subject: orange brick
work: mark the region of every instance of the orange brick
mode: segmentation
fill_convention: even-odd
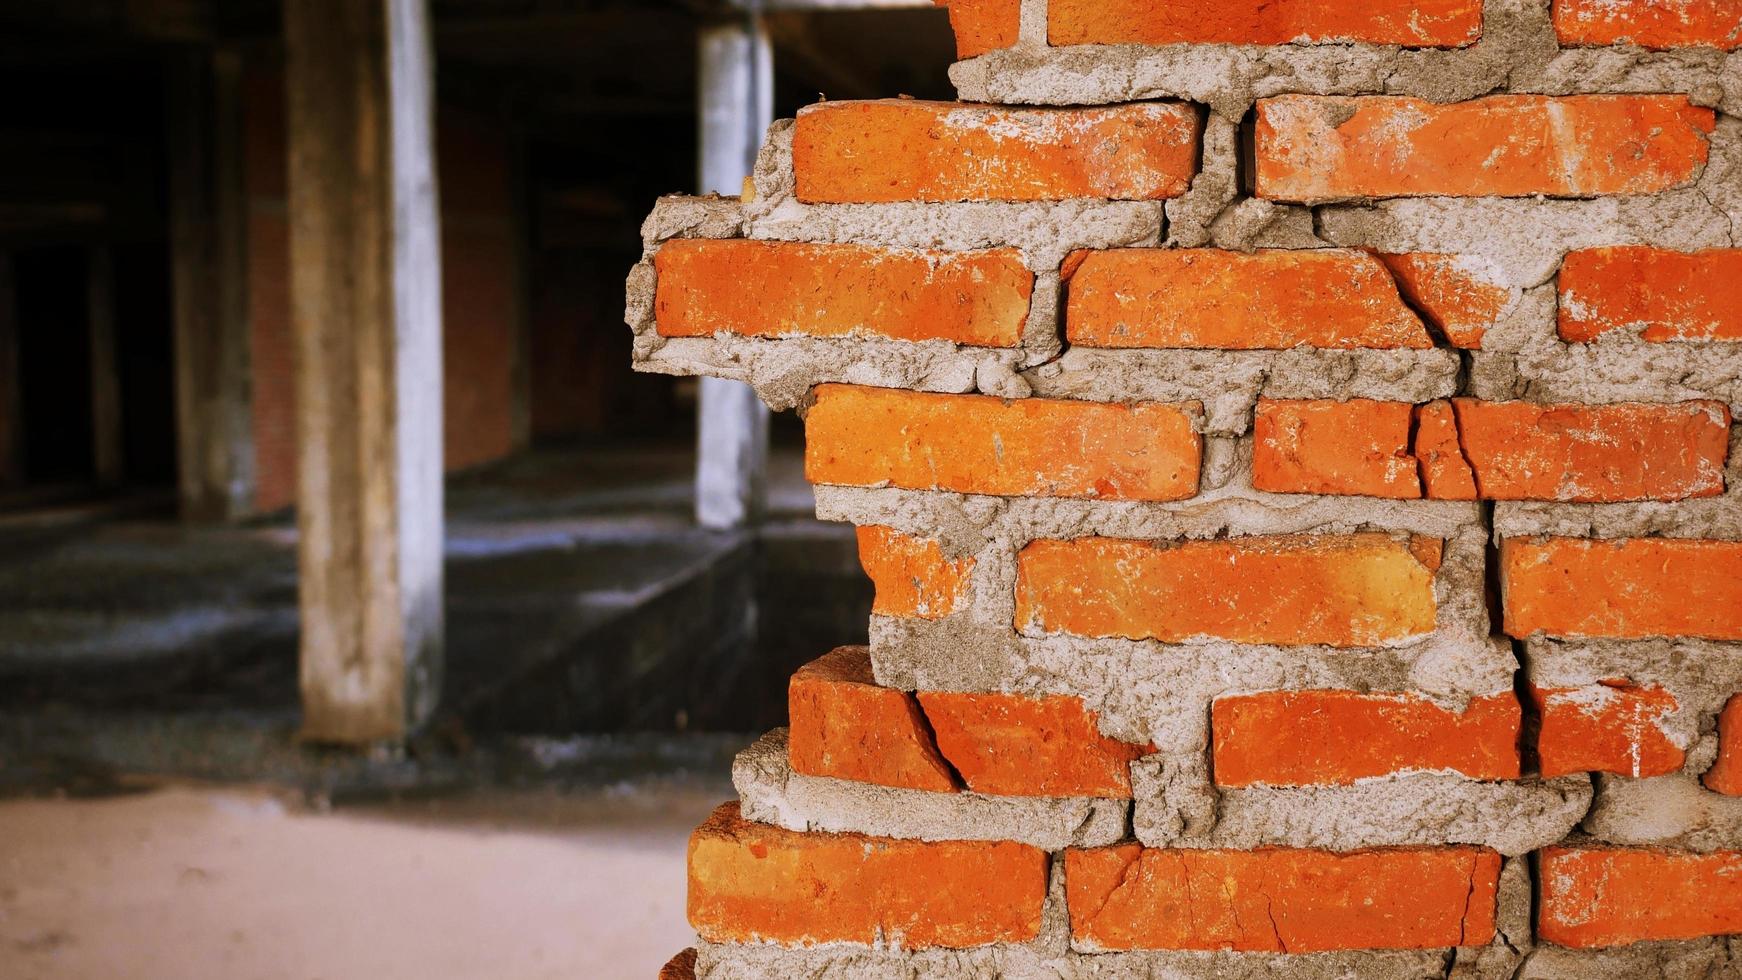
[[[1713,766],[1701,778],[1706,788],[1715,792],[1732,796],[1742,796],[1742,693],[1730,698],[1719,715],[1718,724],[1719,752]]]
[[[1433,499],[1476,500],[1477,496],[1474,474],[1462,450],[1454,409],[1449,401],[1440,400],[1423,405],[1416,409],[1415,455],[1418,461],[1425,495]]]
[[[1719,249],[1687,253],[1643,247],[1614,247],[1569,252],[1559,273],[1558,333],[1566,341],[1587,342],[1616,330],[1653,342],[1684,340],[1742,341],[1742,302],[1738,301],[1738,281],[1742,279],[1742,249]]]
[[[841,647],[795,672],[789,682],[789,759],[794,772],[882,785],[939,792],[952,792],[959,788],[949,766],[938,753],[918,705],[909,693],[876,685],[866,647]]]
[[[1246,253],[1208,249],[1135,248],[1079,253],[1080,263],[1068,274],[1066,320],[1067,340],[1080,346],[1122,348],[1284,349],[1302,346],[1324,348],[1429,348],[1433,343],[1426,329],[1400,298],[1394,280],[1372,254],[1348,250],[1271,250]]]
[[[861,565],[875,585],[874,614],[927,619],[940,619],[950,615],[965,596],[974,562],[973,558],[946,559],[937,540],[916,538],[882,526],[859,526],[856,532]]]
[[[1349,852],[1271,848],[1248,851],[1153,849],[1130,845],[1066,851],[1066,898],[1074,943],[1090,950],[1171,949],[1290,953],[1376,948],[1428,948],[1487,944],[1494,935],[1500,856],[1491,850],[1467,847],[1378,849]]]
[[[1017,628],[1175,642],[1207,637],[1252,643],[1319,644],[1342,647],[1384,644],[1431,632],[1436,624],[1432,573],[1411,551],[1408,543],[1377,532],[1337,536],[1286,536],[1164,543],[1093,537],[1065,541],[1039,540],[1028,545],[1018,554]]]
[[[948,395],[832,384],[819,386],[806,417],[806,476],[812,483],[857,486],[885,486],[1011,496],[1031,495],[1119,500],[1178,500],[1197,494],[1202,439],[1194,430],[1196,405],[1185,407],[1156,403],[1111,404],[1031,398],[1008,400],[979,395]]]
[[[1501,544],[1501,576],[1506,634],[1523,638],[1539,631],[1554,636],[1635,638],[1653,636],[1686,636],[1742,641],[1742,542],[1650,538],[1607,540],[1550,537],[1509,539]]]
[[[1363,778],[1413,771],[1452,771],[1478,780],[1516,779],[1520,773],[1518,742],[1522,713],[1513,693],[1471,699],[1466,711],[1456,713],[1417,695],[1326,690],[1303,690],[1223,697],[1212,705],[1213,769],[1216,783],[1223,786],[1272,785],[1344,785]]]
[[[933,729],[940,750],[972,791],[993,795],[1075,797],[1131,798],[1129,763],[1154,748],[1110,739],[1099,732],[1095,714],[1086,709],[1079,698],[1065,696],[1027,697],[1017,695],[921,691],[916,695]]]
[[[695,980],[695,972],[697,957],[697,950],[692,947],[683,950],[666,963],[662,968],[658,976],[658,980]]]
[[[1602,46],[1624,43],[1657,50],[1691,46],[1712,46],[1728,50],[1742,46],[1742,2],[1735,0],[1566,0],[1554,0],[1553,22],[1560,41],[1567,46]]]
[[[1361,42],[1422,47],[1460,47],[1480,38],[1482,19],[1481,0],[1364,0],[1360,3],[1328,3],[1323,0],[1222,0],[1207,4],[1197,0],[1050,0],[1048,25],[1049,41],[1052,45],[1218,43],[1270,45],[1297,43]]]
[[[1690,105],[1685,97],[1660,95],[1570,96],[1499,95],[1451,105],[1391,96],[1343,97],[1287,95],[1259,100],[1256,133],[1256,191],[1259,197],[1307,202],[1366,196],[1581,196],[1654,193],[1691,182],[1707,158],[1707,135],[1716,127],[1713,110]]]
[[[1596,502],[1643,500],[1667,501],[1722,494],[1731,420],[1726,405],[1713,401],[1672,404],[1542,405],[1525,402],[1490,402],[1460,398],[1453,400],[1463,453],[1473,468],[1482,498]]]
[[[690,923],[705,941],[740,943],[770,942],[790,946],[834,942],[883,943],[909,949],[1027,942],[1038,934],[1047,885],[1048,855],[1036,847],[1010,842],[897,840],[854,834],[799,833],[741,819],[737,803],[726,803],[691,835],[688,852]]]
[[[828,102],[808,106],[797,115],[793,148],[797,197],[806,202],[858,202],[1006,200],[1027,201],[1097,198],[1132,200],[1166,199],[1183,193],[1196,171],[1200,120],[1195,109],[1176,103],[1142,103],[1100,108],[1006,108],[910,100],[885,100],[862,102]]]
[[[1010,348],[1019,345],[1034,280],[1015,249],[958,253],[885,249],[851,245],[724,240],[679,239],[666,242],[653,257],[658,276],[655,301],[656,329],[661,336],[686,337],[726,333],[763,337],[802,336],[873,336],[915,341],[939,339],[966,345]]]
[[[950,22],[956,40],[957,54],[960,59],[972,58],[992,50],[1010,47],[1017,42],[1019,34],[1020,0],[933,0],[937,5],[948,7]]]
[[[1361,400],[1339,401],[1259,400],[1254,426],[1253,486],[1259,490],[1284,493],[1349,494],[1400,499],[1418,498],[1421,494],[1417,463],[1408,450],[1414,406],[1408,403]]]
[[[1494,271],[1484,260],[1470,256],[1430,253],[1381,254],[1381,259],[1395,277],[1399,291],[1417,310],[1421,311],[1452,346],[1463,349],[1479,349],[1486,330],[1496,322],[1511,302],[1511,291],[1495,281]]]
[[[1541,718],[1536,745],[1543,778],[1551,778],[1577,772],[1600,771],[1636,777],[1661,775],[1679,770],[1685,759],[1683,750],[1670,739],[1664,724],[1679,705],[1675,697],[1661,688],[1633,685],[1622,681],[1608,681],[1578,688],[1530,688],[1530,695]]]
[[[1652,849],[1550,846],[1539,853],[1538,939],[1564,946],[1585,948],[1623,945],[1641,941],[1685,939],[1742,932],[1742,852],[1691,853]]]
[[[1425,535],[1412,534],[1409,539],[1409,549],[1413,557],[1430,571],[1438,571],[1443,562],[1444,539]]]

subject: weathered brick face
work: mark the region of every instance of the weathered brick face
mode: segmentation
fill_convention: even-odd
[[[1712,112],[1678,96],[1575,96],[1558,98],[1520,95],[1496,96],[1450,105],[1409,98],[1284,96],[1259,101],[1256,134],[1256,184],[1259,197],[1290,201],[1319,201],[1356,197],[1541,195],[1558,197],[1659,192],[1690,183],[1707,157],[1707,140],[1716,123]]]
[[[890,101],[816,104],[799,113],[793,139],[793,162],[798,200],[809,202],[867,202],[1038,201],[1090,198],[1145,200],[1172,198],[1184,192],[1195,169],[1199,116],[1187,106],[1163,103],[1076,110],[990,108],[968,104]]]
[[[711,820],[690,865],[699,976],[1729,976],[1742,920],[1742,295],[1741,4],[1730,0],[1228,0],[950,0],[961,102],[823,102],[773,130],[743,200],[669,199],[657,205],[628,295],[638,368],[749,380],[771,405],[800,412],[819,517],[857,525],[862,565],[877,591],[865,646],[836,651],[793,675],[790,729],[764,736],[733,767],[743,809]]]

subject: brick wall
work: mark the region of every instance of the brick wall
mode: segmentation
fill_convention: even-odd
[[[1633,977],[1734,975],[1742,914],[1742,343],[1742,6],[1726,0],[1403,0],[1359,4],[1138,0],[954,0],[960,103],[821,103],[772,128],[745,199],[664,198],[654,207],[627,303],[638,370],[739,378],[803,417],[819,516],[858,524],[862,561],[877,590],[868,647],[832,651],[791,678],[790,721],[737,759],[738,794],[691,839],[689,909],[702,943],[671,970],[706,976]]]
[[[444,345],[444,450],[447,469],[460,469],[500,458],[512,451],[512,358],[515,348],[515,250],[508,135],[499,124],[464,111],[443,107],[437,124],[437,174],[441,183]],[[293,504],[297,490],[294,348],[290,319],[285,123],[281,74],[263,64],[250,65],[245,82],[245,180],[248,203],[249,295],[254,442],[256,457],[256,507],[265,512]]]

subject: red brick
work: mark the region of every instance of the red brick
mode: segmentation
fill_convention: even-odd
[[[1265,45],[1358,42],[1424,47],[1459,47],[1476,41],[1481,34],[1482,12],[1480,0],[1364,0],[1360,3],[1328,3],[1321,0],[1220,0],[1209,5],[1198,0],[1050,0],[1048,25],[1049,41],[1052,45],[1218,43]]]
[[[1259,490],[1284,493],[1349,494],[1412,500],[1422,495],[1417,464],[1408,447],[1414,409],[1410,403],[1361,400],[1336,401],[1259,400],[1254,426],[1253,486]]]
[[[1036,847],[1010,842],[896,840],[855,834],[799,833],[741,819],[736,802],[722,805],[689,839],[689,922],[706,942],[771,943],[792,946],[833,942],[884,943],[909,949],[1027,942],[1038,934],[1047,885],[1048,855]]]
[[[1018,41],[1020,16],[1020,0],[933,0],[937,5],[948,7],[950,22],[956,40],[957,54],[960,59],[972,58],[992,50],[1010,47]]]
[[[1007,108],[898,99],[863,102],[824,102],[799,111],[794,132],[793,155],[797,197],[806,202],[858,202],[1008,200],[1031,201],[1094,198],[1141,200],[1172,198],[1184,192],[1197,168],[1199,117],[1195,109],[1176,103],[1144,103],[1098,108]]]
[[[1506,633],[1521,638],[1540,631],[1551,636],[1636,638],[1654,636],[1686,636],[1742,641],[1742,542],[1651,538],[1604,540],[1547,537],[1508,539],[1501,545],[1501,575]]]
[[[725,240],[679,239],[667,242],[653,257],[658,276],[655,303],[656,331],[663,337],[692,337],[726,333],[762,337],[807,336],[827,337],[872,336],[912,341],[943,340],[970,346],[1017,347],[1028,314],[1033,278],[1014,249],[956,253],[887,249],[850,245]]]
[[[695,980],[695,972],[697,957],[697,950],[692,947],[685,949],[676,955],[663,966],[658,976],[658,980]]]
[[[1074,944],[1088,950],[1180,949],[1302,953],[1365,948],[1428,948],[1486,944],[1493,938],[1500,856],[1492,851],[1469,847],[1381,849],[1347,852],[1266,848],[1251,851],[1150,849],[1131,844],[1106,848],[1066,851],[1066,897]]]
[[[1708,155],[1707,135],[1716,127],[1713,110],[1690,105],[1685,97],[1661,95],[1571,96],[1499,95],[1451,105],[1391,96],[1346,97],[1287,95],[1258,101],[1256,137],[1256,191],[1259,197],[1308,202],[1367,196],[1581,196],[1654,193],[1692,182]]]
[[[1346,785],[1359,779],[1412,771],[1450,771],[1483,780],[1516,779],[1520,773],[1518,742],[1522,716],[1516,696],[1510,693],[1472,699],[1464,712],[1452,711],[1418,695],[1327,690],[1302,690],[1223,697],[1212,706],[1213,769],[1216,783],[1223,786],[1272,785]]]
[[[1635,685],[1622,681],[1606,681],[1599,684],[1575,688],[1530,688],[1530,695],[1541,718],[1536,744],[1543,778],[1551,778],[1576,772],[1599,771],[1638,777],[1661,775],[1681,769],[1685,752],[1671,740],[1664,725],[1679,706],[1674,696],[1661,688]]]
[[[1706,788],[1715,792],[1732,796],[1742,796],[1742,693],[1729,698],[1718,719],[1719,752],[1713,765],[1701,778]]]
[[[1489,402],[1460,398],[1453,400],[1463,453],[1474,469],[1475,481],[1483,498],[1597,502],[1644,500],[1667,501],[1722,494],[1731,420],[1725,404],[1713,401],[1672,404],[1542,405],[1525,402]]]
[[[1473,470],[1463,453],[1454,410],[1450,402],[1442,400],[1422,405],[1416,411],[1415,455],[1418,461],[1425,496],[1433,499],[1476,500],[1477,493]]]
[[[1010,496],[1030,495],[1096,499],[1165,501],[1189,498],[1197,493],[1202,438],[1194,430],[1197,407],[1144,402],[1117,404],[1027,398],[1007,400],[987,396],[938,394],[832,384],[819,386],[806,417],[806,476],[812,483],[857,486],[883,486]]]
[[[1558,333],[1566,341],[1587,342],[1617,330],[1650,342],[1677,341],[1742,341],[1742,307],[1737,284],[1742,278],[1742,249],[1716,249],[1689,253],[1625,246],[1569,252],[1559,273]]]
[[[916,538],[882,526],[859,526],[856,532],[861,565],[875,585],[874,614],[940,620],[953,613],[966,594],[974,561],[971,557],[946,559],[937,540]]]
[[[1552,846],[1540,851],[1537,938],[1557,945],[1585,948],[1625,945],[1640,941],[1686,939],[1742,932],[1742,852],[1731,851],[1701,854],[1652,849]]]
[[[795,672],[789,682],[789,760],[794,772],[897,787],[950,793],[959,788],[951,770],[937,751],[920,708],[907,692],[876,685],[866,647],[841,647]]]
[[[1027,697],[1014,695],[921,691],[917,697],[933,729],[939,749],[972,791],[988,794],[1021,796],[1131,798],[1129,763],[1154,747],[1123,742],[1101,735],[1095,715],[1078,698],[1065,696]]]
[[[1303,346],[1335,349],[1432,347],[1432,337],[1400,298],[1394,279],[1374,255],[1352,250],[1264,250],[1246,253],[1208,249],[1135,248],[1079,253],[1080,261],[1067,275],[1066,339],[1080,346],[1123,348],[1283,349]]]
[[[1207,637],[1251,643],[1316,644],[1344,647],[1382,644],[1430,633],[1436,622],[1432,572],[1412,553],[1409,543],[1384,534],[1368,533],[1336,536],[1281,536],[1159,543],[1098,537],[1033,541],[1018,554],[1016,623],[1019,629],[1178,642]]]
[[[1452,346],[1463,349],[1479,349],[1486,330],[1493,326],[1511,303],[1511,291],[1496,281],[1496,272],[1486,260],[1470,256],[1430,253],[1381,254],[1381,259],[1395,277],[1399,291],[1415,309],[1423,313]]]
[[[1560,41],[1567,46],[1604,46],[1622,43],[1658,50],[1691,46],[1711,46],[1730,50],[1742,46],[1742,3],[1737,0],[1554,0],[1553,22]]]

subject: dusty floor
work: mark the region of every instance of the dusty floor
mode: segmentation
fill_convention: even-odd
[[[14,980],[121,978],[341,980],[348,978],[442,980],[456,978],[604,980],[653,977],[664,960],[693,940],[684,918],[684,845],[688,833],[724,795],[710,786],[586,793],[498,792],[465,798],[396,803],[319,813],[264,790],[175,787],[99,800],[0,800],[0,976]]]

